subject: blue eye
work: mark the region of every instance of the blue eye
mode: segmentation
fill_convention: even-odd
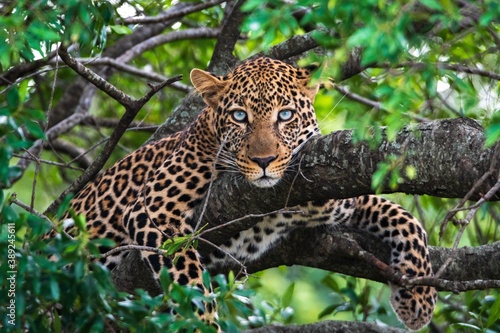
[[[247,114],[245,111],[239,110],[235,110],[237,111],[233,111],[232,116],[235,121],[240,122],[246,122],[247,118]]]
[[[290,110],[283,110],[278,113],[278,120],[281,121],[287,121],[291,119],[293,117],[294,111]]]

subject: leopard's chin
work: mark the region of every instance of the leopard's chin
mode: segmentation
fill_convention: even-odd
[[[262,176],[262,177],[251,181],[251,185],[252,184],[257,187],[263,188],[267,188],[275,186],[280,180],[280,178],[271,177],[267,176]]]

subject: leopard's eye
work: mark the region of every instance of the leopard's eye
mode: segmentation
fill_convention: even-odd
[[[245,123],[247,120],[247,114],[245,111],[241,110],[236,110],[232,112],[232,117],[236,122]]]
[[[285,109],[286,110],[281,110],[278,114],[278,121],[289,121],[293,116],[294,112],[293,110],[289,110]]]

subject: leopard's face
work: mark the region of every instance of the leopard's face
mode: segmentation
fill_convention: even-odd
[[[195,70],[191,73],[191,78],[197,90],[200,91],[213,115],[214,130],[222,147],[217,156],[219,163],[239,172],[250,182],[259,187],[270,187],[276,185],[283,176],[294,155],[309,138],[319,133],[312,103],[318,88],[309,87],[309,72],[305,69],[298,69],[279,61],[266,58],[259,58],[240,65],[225,77],[216,77],[206,72]]]

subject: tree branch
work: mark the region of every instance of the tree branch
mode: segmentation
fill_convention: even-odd
[[[484,131],[474,120],[460,119],[432,121],[403,129],[391,143],[384,137],[380,143],[368,142],[353,143],[352,131],[340,131],[310,140],[298,155],[297,160],[302,159],[301,172],[290,189],[290,182],[296,175],[292,172],[278,185],[270,189],[259,189],[245,182],[236,182],[231,174],[223,174],[213,187],[211,199],[205,212],[203,221],[212,227],[224,222],[233,220],[251,212],[257,214],[284,208],[287,198],[289,207],[308,201],[332,198],[346,198],[374,192],[371,186],[372,176],[377,169],[378,162],[386,161],[389,156],[394,156],[399,162],[396,167],[401,175],[397,191],[412,194],[426,194],[441,197],[463,197],[488,170],[494,153],[494,149],[484,149]],[[254,225],[255,220],[249,219],[205,235],[211,242],[220,245],[233,235]],[[496,176],[489,176],[469,199],[479,200],[482,193],[487,193],[497,182]],[[409,179],[404,172],[407,166],[412,166],[416,171],[416,177]],[[382,192],[395,192],[385,184]],[[498,192],[491,200],[499,200]]]
[[[243,182],[236,182],[227,174],[213,184],[211,199],[204,214],[204,222],[210,223],[204,232],[204,238],[218,246],[240,231],[251,228],[257,220],[251,218],[241,219],[236,223],[226,223],[223,228],[217,228],[222,224],[249,213],[259,214],[284,207],[287,199],[291,205],[314,199],[351,197],[371,192],[371,177],[378,163],[390,155],[404,156],[404,162],[398,168],[403,171],[406,165],[413,165],[417,171],[416,179],[403,178],[399,190],[409,193],[424,193],[447,197],[462,197],[490,167],[495,149],[484,149],[484,138],[482,129],[473,121],[466,119],[454,119],[429,122],[402,130],[392,143],[384,139],[372,150],[367,143],[352,143],[352,131],[341,131],[310,141],[300,154],[303,158],[301,169],[304,177],[298,176],[290,190],[290,182],[284,181],[282,185],[271,189],[259,189]],[[386,272],[387,265],[381,264],[370,256],[363,255],[360,251],[368,251],[387,264],[391,250],[370,234],[333,227],[319,227],[295,230],[284,240],[256,262],[244,263],[249,273],[281,265],[304,265],[383,282],[397,281],[398,277],[390,272]],[[429,283],[443,290],[459,291],[499,286],[500,280],[500,242],[472,248],[460,248],[456,250],[455,258],[438,279],[421,281],[415,280],[407,283]],[[129,280],[129,285],[144,284],[144,270],[130,255],[113,275]],[[431,259],[434,269],[438,270],[454,250],[430,247]],[[470,198],[477,199],[496,184],[496,177],[488,177]],[[240,271],[240,265],[229,259],[224,265],[210,273],[226,273],[230,270]],[[205,256],[211,251],[211,247],[200,241],[198,249]],[[134,270],[138,270],[138,279],[134,279]],[[212,231],[207,230],[211,227],[218,227]],[[492,199],[499,200],[498,194]]]
[[[255,329],[247,330],[243,331],[243,333],[300,333],[304,332],[313,333],[343,333],[347,332],[366,333],[402,333],[407,332],[406,330],[388,327],[379,326],[373,323],[359,322],[335,321],[325,321],[317,323],[301,325],[287,325],[285,326],[271,325]]]
[[[47,209],[44,214],[50,213],[54,213],[59,205],[69,193],[76,193],[86,184],[96,176],[97,174],[103,167],[121,137],[142,107],[153,95],[166,86],[181,79],[181,76],[179,75],[161,83],[161,84],[154,86],[150,86],[150,91],[143,97],[141,99],[129,101],[126,106],[126,110],[110,137],[105,146],[97,158],[89,168],[81,175],[64,191],[58,197]]]
[[[134,102],[134,99],[118,89],[110,83],[96,73],[89,69],[79,62],[74,59],[68,52],[65,46],[61,45],[59,48],[59,55],[64,62],[77,73],[91,83],[114,99],[118,102],[125,107],[131,107]]]
[[[182,40],[194,39],[209,38],[217,38],[220,33],[220,29],[216,28],[211,28],[204,27],[200,28],[191,28],[183,30],[175,31],[165,34],[158,35],[145,40],[129,49],[116,59],[120,62],[128,62],[137,56],[148,50],[161,45],[175,41]]]

